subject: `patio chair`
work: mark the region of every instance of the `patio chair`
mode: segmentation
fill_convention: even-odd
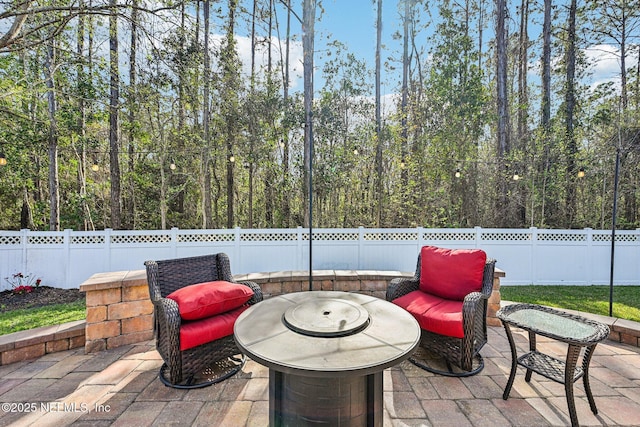
[[[417,366],[430,372],[443,375],[460,377],[475,375],[483,369],[484,363],[479,352],[487,341],[487,328],[486,324],[487,302],[492,290],[495,260],[487,258],[483,250],[454,250],[425,245],[419,254],[414,278],[397,278],[392,280],[386,292],[386,299],[404,308],[416,318],[421,328],[421,348],[444,359],[447,369],[441,369],[427,357],[419,358],[415,355],[409,360]]]
[[[245,360],[236,346],[233,335],[233,326],[238,316],[249,306],[263,300],[260,287],[255,283],[247,281],[235,282],[231,274],[230,263],[227,254],[219,253],[213,255],[145,262],[150,296],[154,306],[154,331],[156,347],[164,362],[159,374],[160,379],[165,385],[176,388],[200,388],[219,382],[233,375],[241,369]]]

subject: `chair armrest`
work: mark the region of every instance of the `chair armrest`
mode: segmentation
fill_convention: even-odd
[[[232,283],[236,283],[244,285],[249,287],[253,290],[254,294],[252,298],[248,300],[248,304],[251,305],[255,304],[263,300],[263,295],[260,287],[257,283],[250,281],[235,281]]]
[[[463,304],[463,311],[468,311],[475,312],[479,306],[480,307],[483,300],[487,300],[487,296],[480,292],[471,292],[464,297]]]
[[[161,298],[153,302],[154,306],[154,310],[156,334],[156,347],[166,361],[175,359],[180,357],[180,333],[181,319],[177,303],[171,299],[165,298]]]
[[[485,316],[484,306],[485,308],[488,300],[487,296],[480,292],[473,292],[466,295],[463,301],[462,313],[463,315],[463,327],[467,332],[467,327],[472,328],[475,322],[482,321],[481,319]]]
[[[415,278],[398,278],[392,279],[387,289],[386,296],[386,301],[392,301],[398,298],[411,292],[419,289],[419,281]]]

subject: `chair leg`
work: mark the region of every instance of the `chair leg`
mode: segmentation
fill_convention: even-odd
[[[228,359],[234,362],[231,366],[226,369],[216,377],[196,383],[194,383],[194,374],[190,375],[186,380],[178,384],[171,383],[167,377],[166,373],[169,368],[165,362],[160,369],[159,376],[160,381],[166,386],[178,389],[194,389],[206,387],[218,383],[227,379],[239,372],[243,367],[246,361],[246,356],[243,355],[241,359],[234,357],[229,357]]]
[[[420,368],[429,372],[440,375],[454,377],[467,377],[475,375],[482,371],[484,367],[484,362],[481,355],[477,354],[474,358],[473,368],[469,371],[465,371],[458,368],[458,369],[447,360],[443,358],[446,364],[447,370],[438,369],[425,363],[424,362],[413,357],[409,357],[409,361]]]

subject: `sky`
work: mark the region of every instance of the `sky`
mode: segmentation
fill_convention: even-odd
[[[316,71],[314,76],[316,92],[323,83],[320,71],[327,58],[327,43],[332,40],[338,40],[347,45],[348,49],[369,64],[370,69],[374,69],[376,39],[376,0],[321,0],[317,15],[315,47],[316,51],[314,58]],[[392,36],[395,32],[402,33],[401,13],[397,1],[383,0],[383,15],[382,38],[383,45],[382,60],[393,57],[397,60],[395,73],[383,69],[382,82],[382,94],[390,94],[397,90],[399,80],[402,39],[394,40]],[[616,47],[608,45],[594,45],[584,50],[587,59],[593,61],[592,75],[585,79],[584,83],[593,88],[597,84],[609,81],[619,81],[619,61]],[[292,48],[293,56],[297,65],[293,71],[291,89],[302,90],[302,46],[298,37],[298,43]],[[492,42],[494,21],[491,10],[486,18],[485,43]],[[541,19],[534,17],[530,20],[529,29],[530,37],[535,39],[541,32]],[[530,65],[531,81],[539,80],[539,58],[533,58]],[[292,0],[293,9],[301,16],[302,12],[302,0]],[[515,10],[510,21],[510,33],[516,33],[516,14]],[[293,29],[292,34],[300,34],[300,24],[292,20]],[[635,64],[637,60],[637,52],[628,58],[627,65]],[[417,40],[425,45],[427,34],[422,33]],[[422,16],[426,21],[426,12],[422,11]],[[284,28],[284,14],[280,24]],[[562,55],[557,50],[551,54]],[[433,16],[438,13],[433,9]]]
[[[349,50],[367,62],[370,70],[374,69],[376,37],[376,0],[318,0],[319,4],[317,16],[315,44],[316,50],[314,57],[316,71],[314,75],[316,93],[323,85],[321,69],[327,59],[329,51],[327,43],[333,40],[338,40],[347,46]],[[383,44],[382,61],[387,60],[390,56],[394,58],[395,71],[383,70],[382,81],[382,93],[391,95],[398,91],[401,67],[400,63],[402,44],[402,40],[392,38],[393,33],[402,33],[401,13],[398,9],[400,1],[383,0],[383,23],[382,30]],[[592,86],[610,80],[619,80],[619,63],[614,46],[600,45],[591,47],[586,50],[587,57],[594,60],[593,75],[585,83]],[[295,38],[291,45],[291,91],[302,91],[302,51],[300,23],[293,17],[291,33]],[[243,63],[245,75],[249,75],[251,44],[248,19],[245,13],[238,24],[237,33],[238,52]],[[285,30],[286,25],[284,7],[278,3],[280,33],[273,36],[272,43],[274,47],[284,46]],[[224,32],[224,9],[222,13],[223,18],[212,25],[212,44],[219,44]],[[484,38],[486,43],[492,42],[493,20],[492,9],[487,17],[487,29]],[[128,38],[127,24],[123,22],[120,34],[122,50],[127,53]],[[535,17],[530,22],[529,29],[531,38],[540,33],[541,20]],[[533,58],[530,66],[532,82],[539,78],[539,58]],[[157,21],[159,32],[157,42],[161,43],[162,37],[172,30],[168,24]],[[302,0],[291,0],[293,9],[301,18],[302,14]],[[513,11],[510,21],[510,33],[517,31],[517,13]],[[127,77],[126,66],[127,55],[121,55],[123,79]],[[637,63],[637,52],[626,61],[629,65]],[[105,41],[99,47],[105,56],[109,45]],[[426,48],[426,34],[421,34],[418,41]],[[242,0],[243,7],[250,9],[253,0]],[[266,65],[266,49],[263,49],[264,54],[257,58]],[[227,2],[221,1],[214,4],[223,8]],[[425,21],[427,12],[423,8],[422,15]],[[555,3],[562,11],[561,0]],[[437,11],[431,10],[432,15],[437,15]],[[0,24],[7,24],[3,20]]]

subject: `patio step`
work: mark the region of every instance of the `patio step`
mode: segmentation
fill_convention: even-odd
[[[43,356],[47,354],[85,346],[85,320],[79,320],[58,325],[40,327],[34,329],[22,331],[0,336],[0,365],[4,365]]]

